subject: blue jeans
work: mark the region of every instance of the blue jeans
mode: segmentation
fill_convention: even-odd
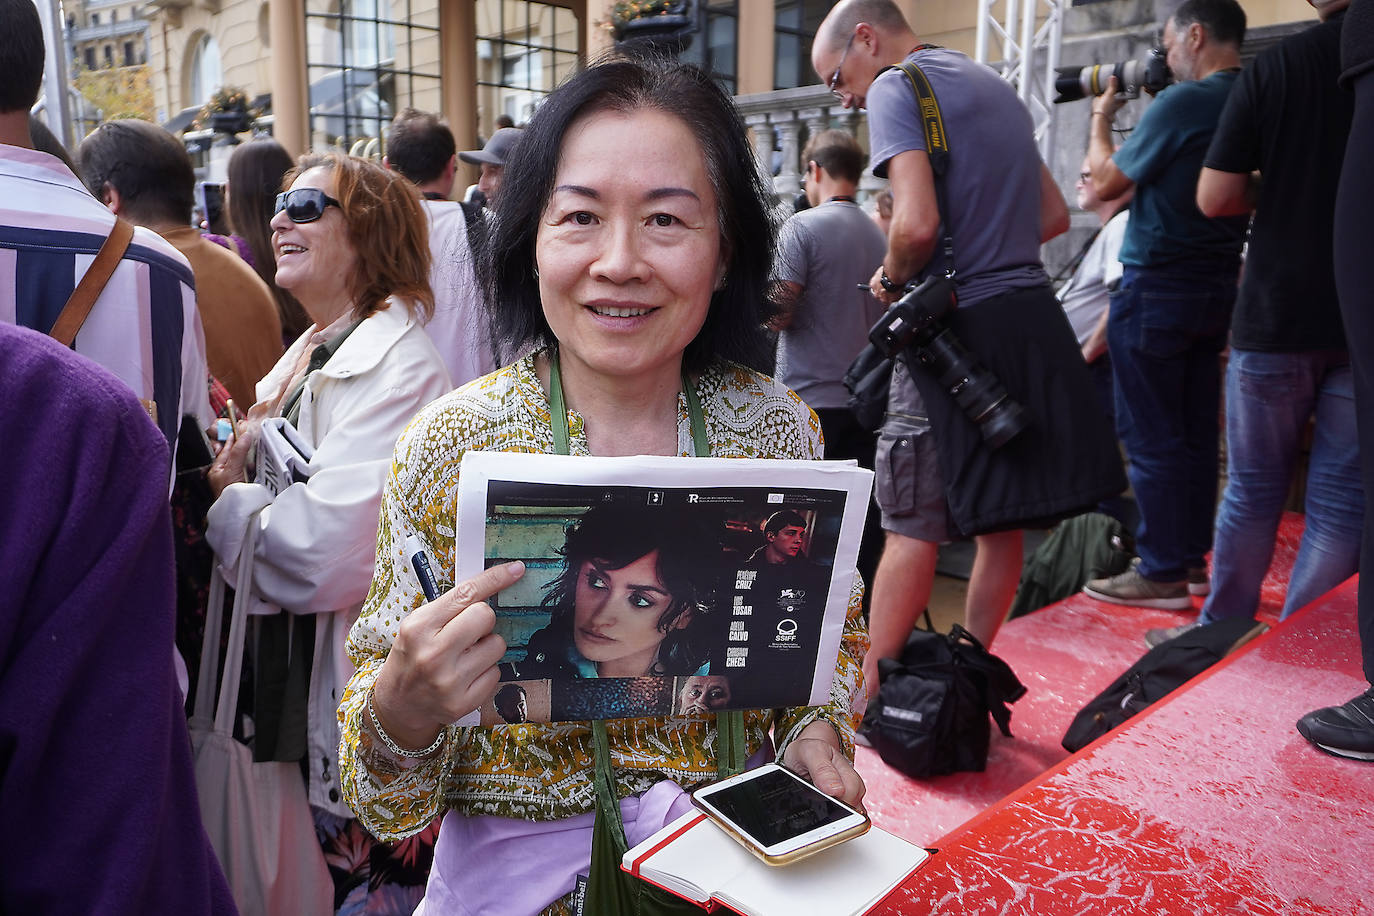
[[[1142,518],[1136,535],[1140,574],[1151,580],[1171,582],[1184,581],[1189,568],[1202,566],[1211,545],[1218,473],[1220,382],[1219,354],[1225,343],[1236,293],[1237,275],[1233,270],[1160,269],[1126,267],[1120,287],[1111,295],[1107,339],[1116,385],[1116,428],[1129,457],[1129,477]]]
[[[1226,378],[1228,482],[1217,519],[1212,571],[1212,589],[1200,618],[1203,622],[1255,614],[1264,577],[1271,561],[1277,530],[1308,418],[1316,416],[1307,479],[1305,530],[1289,582],[1282,618],[1302,607],[1354,574],[1358,568],[1364,505],[1350,355],[1344,349],[1274,353],[1232,350]]]

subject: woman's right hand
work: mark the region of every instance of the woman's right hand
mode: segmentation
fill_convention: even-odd
[[[519,580],[525,572],[524,564],[517,561],[489,568],[432,601],[421,606],[402,620],[394,643],[373,686],[373,709],[389,736],[404,748],[426,748],[444,727],[477,709],[494,694],[499,678],[497,665],[507,649],[504,639],[494,633],[495,613],[485,600]]]
[[[247,415],[239,419],[234,431],[234,437],[228,445],[220,449],[210,467],[207,475],[212,494],[216,499],[232,483],[248,481],[248,464],[255,451],[263,420],[275,413],[275,405],[270,399],[257,402],[249,411]]]

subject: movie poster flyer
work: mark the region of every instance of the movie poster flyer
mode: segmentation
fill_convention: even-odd
[[[524,561],[526,573],[520,581],[490,599],[507,651],[500,664],[501,684],[480,711],[482,725],[696,714],[721,710],[824,704],[829,698],[873,474],[851,462],[657,457],[599,458],[469,451],[462,460],[458,501],[457,582],[508,560]]]

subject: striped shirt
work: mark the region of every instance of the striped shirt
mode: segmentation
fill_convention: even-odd
[[[156,423],[175,450],[177,430],[183,414],[196,415],[203,429],[214,423],[208,397],[205,337],[196,307],[192,274],[186,259],[154,232],[140,227],[75,339],[75,351],[101,365],[129,386],[143,402],[156,404]],[[59,159],[33,150],[0,144],[0,320],[48,333],[113,226],[115,216],[90,194]]]

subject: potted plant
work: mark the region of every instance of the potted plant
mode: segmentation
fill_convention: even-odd
[[[609,26],[617,43],[674,54],[679,53],[690,44],[692,21],[690,0],[619,0],[612,8]]]
[[[257,113],[250,110],[245,92],[241,89],[226,87],[215,92],[203,107],[193,123],[197,129],[209,128],[215,132],[232,136],[250,129]]]

